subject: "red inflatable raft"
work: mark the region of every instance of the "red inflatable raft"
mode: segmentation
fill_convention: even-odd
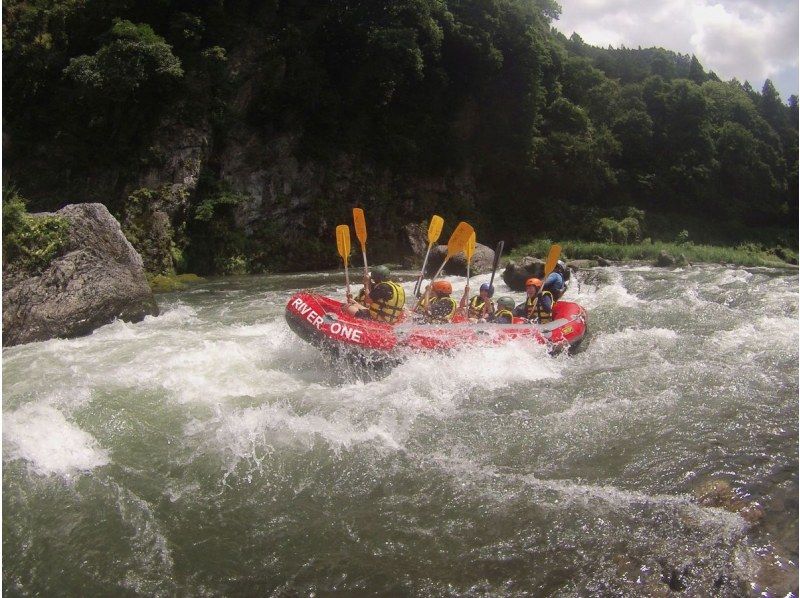
[[[512,324],[472,323],[467,322],[443,324],[414,323],[408,319],[393,325],[351,316],[343,303],[321,295],[303,291],[292,296],[286,306],[285,317],[291,329],[308,342],[325,349],[371,359],[400,359],[405,351],[449,350],[464,346],[497,345],[520,339],[546,344],[554,351],[566,349],[575,350],[586,332],[586,312],[580,305],[567,301],[557,301],[554,307],[553,321],[543,325],[525,323],[522,319]]]

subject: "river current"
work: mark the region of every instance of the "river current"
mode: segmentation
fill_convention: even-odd
[[[543,346],[465,347],[451,355],[415,355],[381,376],[355,376],[345,363],[332,362],[292,333],[282,315],[291,292],[305,287],[329,295],[344,295],[341,272],[209,280],[182,292],[157,296],[162,314],[134,325],[116,321],[83,338],[35,343],[3,350],[3,594],[9,596],[320,596],[331,595],[454,596],[797,596],[798,522],[798,273],[702,265],[674,270],[629,266],[583,270],[565,297],[588,309],[590,337],[576,355],[548,356]],[[498,297],[509,290],[497,279]],[[473,277],[473,289],[489,276]]]

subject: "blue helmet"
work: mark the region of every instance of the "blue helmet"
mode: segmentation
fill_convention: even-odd
[[[487,291],[489,296],[489,298],[493,297],[494,293],[495,290],[493,286],[488,283],[483,283],[480,287],[479,291]]]

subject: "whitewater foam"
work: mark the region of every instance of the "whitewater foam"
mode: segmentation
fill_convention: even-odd
[[[11,412],[4,412],[3,420],[4,459],[22,459],[28,462],[31,468],[40,475],[57,474],[68,478],[78,473],[90,471],[110,463],[110,458],[106,450],[100,446],[94,437],[67,420],[61,412],[53,407],[39,403],[29,403]]]

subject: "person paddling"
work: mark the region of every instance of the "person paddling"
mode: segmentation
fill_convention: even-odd
[[[559,259],[556,264],[552,272],[548,275],[543,284],[544,291],[549,291],[552,295],[554,301],[558,301],[566,291],[569,285],[570,279],[570,273],[568,268],[566,267],[565,262]]]
[[[515,308],[513,314],[518,317],[523,317],[535,323],[543,324],[552,321],[552,310],[554,303],[553,294],[549,291],[541,291],[542,285],[542,281],[537,278],[528,278],[525,283],[527,296],[526,301]]]
[[[491,299],[494,294],[494,287],[488,283],[482,283],[479,289],[479,294],[473,297],[469,302],[468,317],[471,321],[483,321],[491,319],[492,315],[494,314],[495,308],[494,304]]]
[[[348,298],[348,313],[357,317],[368,318],[376,321],[394,324],[399,320],[403,312],[405,303],[405,291],[398,283],[390,280],[391,273],[387,266],[380,265],[372,268],[368,279],[365,278],[365,285],[355,300]]]
[[[505,296],[498,299],[497,306],[497,310],[492,316],[490,321],[499,324],[511,324],[513,321],[513,312],[515,305],[514,298],[507,296]]]
[[[449,281],[438,279],[431,284],[431,290],[434,296],[430,300],[423,308],[422,312],[429,321],[440,322],[450,322],[456,313],[458,306],[455,300],[450,296],[452,292],[452,285]]]

